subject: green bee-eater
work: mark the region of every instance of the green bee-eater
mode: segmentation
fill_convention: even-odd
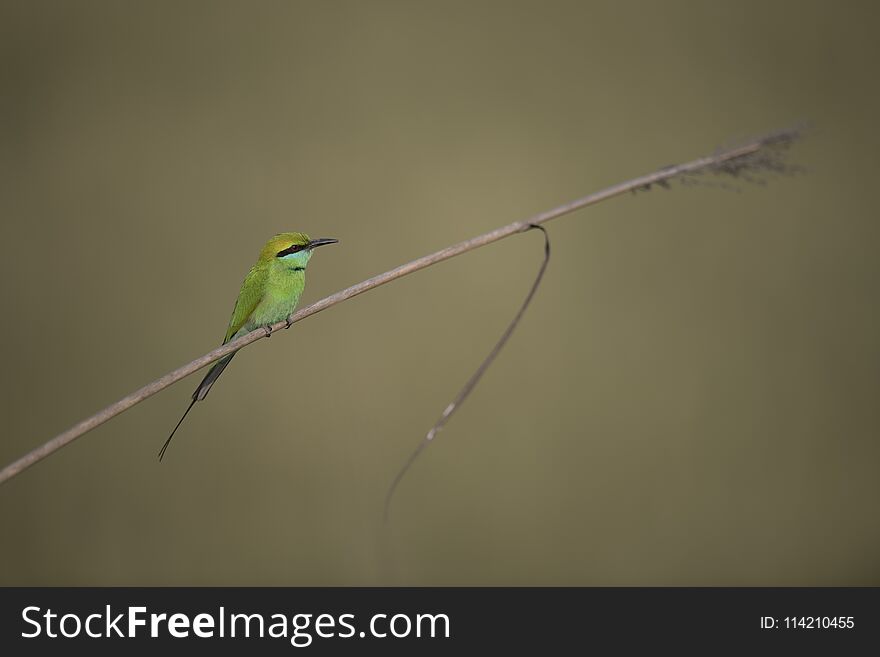
[[[339,240],[325,238],[312,240],[304,233],[289,232],[276,235],[269,240],[263,248],[258,259],[244,279],[222,344],[262,327],[266,327],[286,319],[294,310],[304,289],[306,268],[314,248],[335,243]],[[192,395],[192,400],[181,418],[159,452],[159,459],[161,460],[175,433],[194,404],[204,399],[215,382],[237,352],[233,352],[219,360],[213,365]]]

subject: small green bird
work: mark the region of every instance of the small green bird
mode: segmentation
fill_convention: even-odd
[[[305,285],[305,270],[314,248],[339,242],[328,238],[311,240],[305,233],[287,232],[273,236],[263,248],[258,259],[246,276],[241,287],[223,342],[225,344],[260,327],[265,327],[286,319],[293,311],[297,305]],[[160,462],[175,433],[195,403],[204,399],[217,379],[237,352],[232,352],[215,363],[193,393],[191,402],[159,452]]]

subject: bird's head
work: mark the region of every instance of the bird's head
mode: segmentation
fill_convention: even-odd
[[[338,242],[338,240],[329,238],[311,239],[306,234],[297,232],[287,232],[273,236],[265,245],[260,256],[260,260],[268,263],[277,262],[293,268],[300,267],[305,268],[314,248],[321,246]]]

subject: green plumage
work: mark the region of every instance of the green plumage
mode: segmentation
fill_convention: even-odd
[[[313,249],[322,245],[336,243],[334,239],[310,240],[305,233],[289,232],[273,236],[263,248],[258,259],[244,279],[224,338],[223,344],[259,328],[268,326],[284,320],[292,313],[299,301],[305,285],[305,271]],[[217,379],[237,352],[233,352],[218,361],[213,365],[192,395],[192,401],[160,451],[159,456],[161,460],[174,434],[194,404],[204,399]]]

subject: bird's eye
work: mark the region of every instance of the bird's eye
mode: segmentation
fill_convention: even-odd
[[[277,253],[275,257],[283,257],[301,251],[304,247],[304,245],[297,245],[295,244]]]

